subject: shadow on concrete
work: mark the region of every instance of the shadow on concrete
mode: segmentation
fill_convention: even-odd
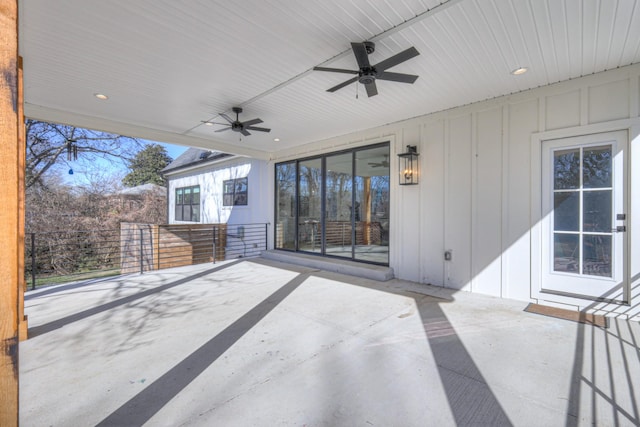
[[[464,345],[456,331],[441,308],[441,304],[447,304],[454,301],[427,294],[421,294],[403,289],[394,289],[382,283],[376,284],[370,281],[365,284],[357,280],[345,280],[347,276],[342,276],[339,280],[348,284],[413,298],[421,318],[423,328],[436,363],[441,382],[457,426],[509,426],[513,425]],[[323,271],[319,276],[328,277]]]
[[[234,261],[223,265],[220,265],[166,284],[112,301],[56,320],[45,324],[29,328],[28,333],[29,337],[32,338],[47,333],[91,316],[98,314],[152,295],[189,282],[196,279],[224,269],[236,264],[240,261]]]
[[[487,383],[444,312],[440,306],[440,302],[435,303],[423,304],[416,300],[422,322],[451,410],[457,425],[462,426],[509,426],[513,425]],[[438,324],[434,329],[433,324]]]
[[[598,408],[610,407],[615,425],[633,425],[640,426],[640,381],[631,373],[630,359],[637,359],[636,365],[640,365],[640,337],[636,338],[631,322],[615,318],[610,320],[610,328],[606,329],[587,324],[578,324],[574,360],[565,426],[570,427],[582,425],[585,421],[580,409],[580,404],[590,401],[588,405],[591,409],[590,424],[598,425]],[[602,298],[615,299],[616,295],[624,292],[624,285],[620,284],[602,296]],[[600,344],[605,346],[606,360],[599,360],[596,356],[596,349]],[[602,302],[595,302],[584,310],[585,312],[602,306]],[[623,314],[633,312],[638,307],[629,305]],[[624,366],[624,372],[613,368],[620,363]],[[640,274],[631,279],[630,284],[640,280]],[[624,408],[620,402],[628,402],[630,407]],[[640,285],[629,291],[632,296]],[[620,398],[623,393],[628,395],[629,399]]]
[[[243,336],[256,325],[309,277],[310,273],[302,273],[284,285],[187,357],[99,423],[98,426],[143,425],[194,380]]]
[[[121,278],[126,275],[120,275],[116,276],[111,276],[102,278],[87,280],[60,285],[51,285],[44,288],[39,288],[35,290],[31,290],[26,293],[24,299],[27,301],[35,298],[39,298],[44,296],[76,289],[102,282],[112,282],[116,279]]]

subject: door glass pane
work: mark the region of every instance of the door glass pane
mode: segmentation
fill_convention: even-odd
[[[356,191],[353,215],[356,235],[355,244],[355,259],[388,264],[389,251],[389,146],[369,149],[355,151],[356,163],[355,191]]]
[[[584,188],[610,188],[612,185],[612,153],[611,146],[605,146],[601,147],[593,147],[585,148],[583,154],[583,184]]]
[[[610,233],[612,228],[612,190],[598,190],[596,191],[585,191],[583,194],[583,231],[590,232],[603,232]]]
[[[569,189],[575,189],[580,187],[580,149],[570,149],[568,150],[558,150],[554,152],[554,190]]]
[[[276,248],[295,250],[295,229],[296,207],[296,166],[295,162],[280,164],[276,166],[276,229],[275,244]]]
[[[554,233],[554,271],[580,274],[579,263],[579,234],[570,234]]]
[[[611,277],[612,270],[611,267],[612,250],[611,243],[612,239],[610,235],[593,235],[585,234],[583,237],[583,274],[589,275]]]
[[[579,200],[580,193],[576,191],[563,192],[554,192],[554,231],[579,231]]]
[[[304,251],[321,252],[321,209],[322,197],[321,193],[322,183],[322,160],[319,158],[299,162],[299,191],[298,222],[298,249]]]
[[[338,155],[326,157],[326,191],[325,248],[326,254],[335,256],[352,257],[352,228],[351,224],[352,200],[352,152]]]

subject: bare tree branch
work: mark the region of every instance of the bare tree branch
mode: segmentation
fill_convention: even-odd
[[[126,162],[131,160],[144,144],[137,139],[103,132],[32,120],[26,120],[27,145],[26,180],[27,188],[37,184],[42,185],[44,176],[60,166],[69,166],[69,162],[62,156],[70,142],[74,144],[79,154],[85,160],[92,161],[98,158],[113,162]]]

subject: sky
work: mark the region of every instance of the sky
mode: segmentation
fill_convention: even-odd
[[[98,160],[91,163],[83,162],[81,158],[77,161],[72,161],[69,167],[67,173],[63,173],[64,181],[67,185],[78,186],[84,186],[89,184],[94,180],[100,177],[106,177],[118,174],[123,176],[127,174],[128,170],[125,164]],[[169,156],[174,160],[190,147],[181,146],[146,140],[140,140],[144,143],[149,144],[158,144],[165,147]]]

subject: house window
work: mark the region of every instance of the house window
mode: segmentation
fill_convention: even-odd
[[[223,205],[226,206],[248,205],[248,177],[223,181]]]
[[[175,220],[180,221],[200,222],[200,186],[191,186],[189,187],[176,188],[175,209]]]

